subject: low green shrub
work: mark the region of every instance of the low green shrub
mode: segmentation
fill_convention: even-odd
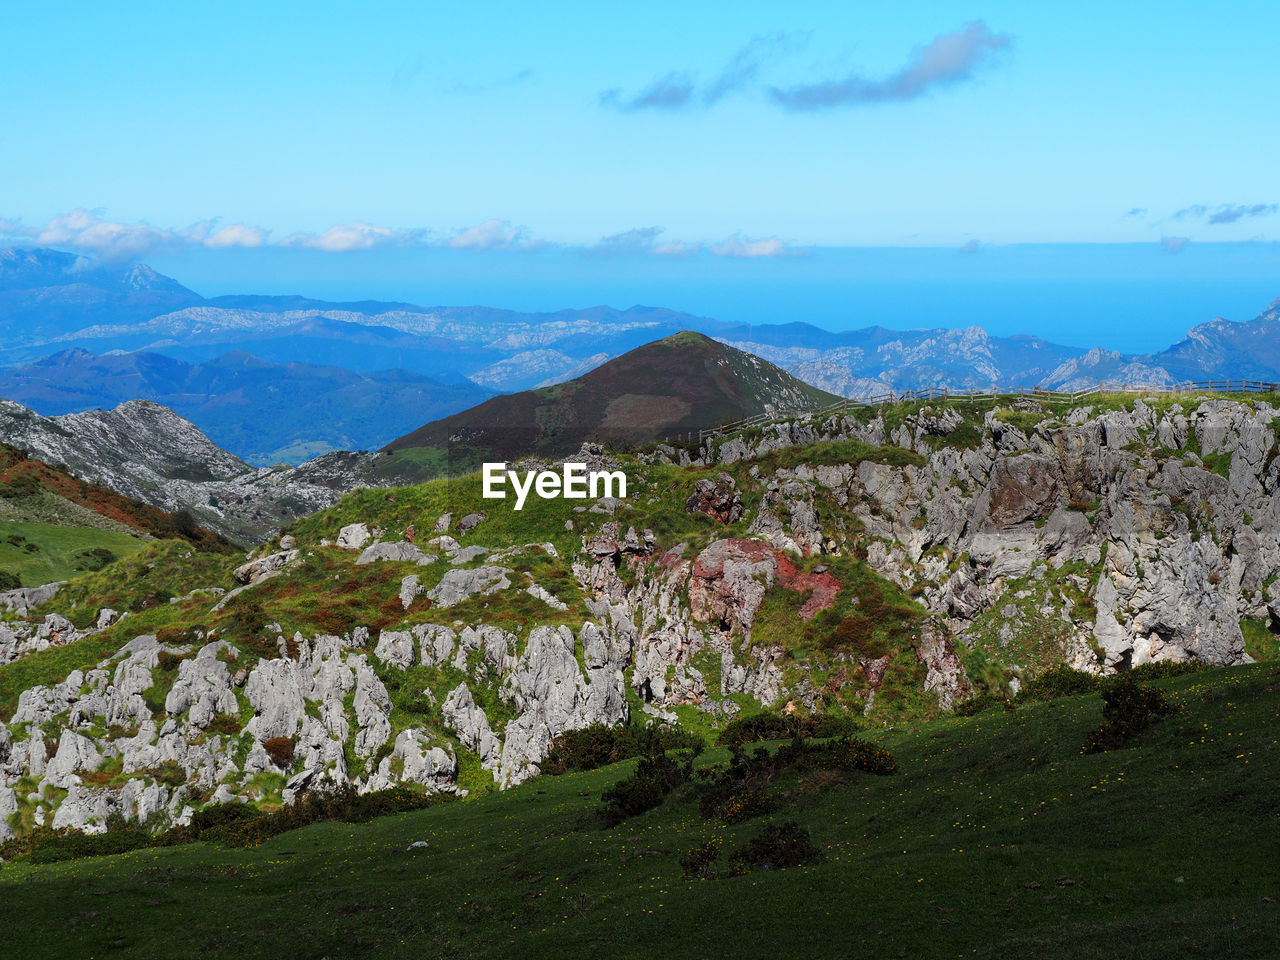
[[[731,749],[731,757],[727,764],[718,764],[699,771],[697,778],[700,784],[699,810],[704,817],[734,823],[768,812],[776,806],[776,801],[763,791],[783,773],[816,770],[848,772],[862,771],[878,775],[890,775],[897,771],[896,760],[891,753],[859,739],[848,737],[822,743],[807,741],[797,736],[773,752],[759,746],[749,755],[736,743]]]
[[[681,761],[665,754],[641,757],[633,773],[604,792],[598,812],[605,824],[611,827],[660,805],[668,794],[691,777],[694,751],[687,751]]]
[[[1135,734],[1170,712],[1173,708],[1160,689],[1144,686],[1130,674],[1123,674],[1105,682],[1102,688],[1103,724],[1088,734],[1082,752],[1087,753],[1103,752],[1121,747]]]
[[[539,766],[543,774],[558,775],[573,771],[591,770],[638,756],[659,754],[669,750],[688,749],[702,751],[704,742],[693,733],[677,728],[656,726],[652,727],[635,725],[612,727],[596,724],[582,729],[568,731],[554,738],[551,742],[546,756]]]
[[[50,863],[122,853],[148,846],[152,838],[149,830],[135,821],[126,821],[118,814],[112,814],[107,821],[107,833],[87,834],[68,828],[58,829],[42,828],[22,837],[11,839],[0,846],[0,860],[7,861],[17,857],[25,857],[30,863]]]
[[[307,793],[293,803],[273,813],[263,814],[246,805],[232,803],[206,809],[197,813],[189,826],[171,832],[170,844],[204,840],[230,847],[254,847],[277,835],[321,821],[360,823],[388,814],[405,812],[436,805],[452,798],[448,795],[422,793],[402,786],[360,795],[349,783],[333,791]]]
[[[1129,672],[1129,676],[1141,681],[1149,681],[1172,678],[1208,669],[1210,665],[1198,660],[1188,661],[1161,661],[1151,662],[1134,667]]]
[[[1002,706],[1008,710],[1014,710],[1014,704],[1007,696],[1000,696],[994,693],[987,691],[959,703],[954,708],[955,715],[963,717],[972,717],[996,706]]]
[[[860,731],[863,727],[857,718],[838,714],[822,714],[815,716],[788,715],[770,712],[764,712],[734,719],[720,733],[716,741],[717,746],[728,746],[770,740],[790,740],[796,737],[808,739],[850,736]]]
[[[812,842],[809,831],[794,821],[789,821],[779,824],[766,824],[740,848],[733,853],[731,859],[746,869],[784,869],[824,860],[825,856]]]
[[[1031,701],[1049,701],[1064,697],[1081,695],[1094,692],[1099,688],[1100,679],[1096,675],[1064,666],[1056,666],[1040,674],[1026,683],[1019,692],[1017,698],[1018,702]]]
[[[21,582],[18,576],[10,571],[6,570],[0,570],[0,591],[7,591],[17,589],[21,587]]]
[[[713,865],[719,858],[719,843],[713,840],[691,851],[680,859],[683,875],[687,879],[698,879],[714,877]]]

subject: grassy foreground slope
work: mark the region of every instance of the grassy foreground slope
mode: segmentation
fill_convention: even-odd
[[[13,521],[0,521],[0,569],[14,574],[23,586],[35,586],[60,580],[68,580],[90,570],[98,569],[117,558],[130,555],[143,546],[143,541],[127,534],[115,531],[54,524]]]
[[[686,785],[655,809],[609,830],[593,815],[601,791],[627,773],[629,764],[531,782],[509,792],[352,826],[329,823],[282,835],[246,852],[199,844],[47,866],[9,865],[0,870],[0,892],[8,917],[6,947],[14,956],[263,957],[820,957],[1162,957],[1167,956],[1272,957],[1280,930],[1279,825],[1274,785],[1280,775],[1280,667],[1262,665],[1205,671],[1155,682],[1179,708],[1116,751],[1082,756],[1080,746],[1101,715],[1099,696],[1092,694],[886,731],[877,740],[899,760],[897,775],[812,776],[785,785],[774,820],[794,819],[810,831],[826,862],[785,870],[760,870],[727,879],[683,880],[679,858],[712,838],[731,848],[760,828],[759,819],[728,827],[702,819]],[[698,763],[722,761],[726,752],[712,749]]]

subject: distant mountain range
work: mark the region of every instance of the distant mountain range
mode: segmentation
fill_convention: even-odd
[[[1068,347],[1033,336],[994,337],[981,328],[898,331],[875,327],[833,333],[802,322],[747,326],[646,306],[523,313],[481,306],[427,307],[385,301],[327,302],[296,296],[231,296],[205,298],[143,265],[114,266],[51,250],[0,250],[0,369],[0,393],[52,415],[144,396],[173,407],[221,443],[252,463],[293,462],[334,447],[375,448],[427,421],[461,411],[492,393],[516,393],[564,383],[640,346],[689,329],[771,362],[800,380],[835,395],[862,397],[919,387],[1043,386],[1073,390],[1108,381],[1139,384],[1226,377],[1280,380],[1280,300],[1251,322],[1210,321],[1167,350],[1140,356]]]
[[[759,413],[804,412],[835,402],[837,398],[801,382],[763,360],[689,331],[633,350],[570,382],[529,392],[493,398],[462,413],[436,420],[390,443],[384,452],[331,452],[295,467],[254,468],[220,447],[185,418],[150,400],[132,400],[110,409],[44,417],[17,403],[0,399],[0,437],[7,444],[58,468],[168,512],[186,510],[202,525],[240,543],[256,543],[296,518],[326,507],[355,487],[394,486],[473,469],[484,459],[516,460],[531,455],[554,457],[572,453],[587,439],[620,444],[642,442]]]
[[[369,374],[328,366],[270,363],[237,351],[197,365],[146,351],[97,356],[74,347],[30,364],[0,369],[0,395],[48,416],[112,407],[139,398],[162,404],[198,425],[211,440],[257,467],[283,462],[296,463],[332,450],[380,446],[428,420],[466,409],[490,397],[493,392],[467,381],[446,383],[398,369]]]
[[[1183,340],[1165,350],[1147,355],[1127,356],[1097,348],[1079,357],[1066,361],[1046,377],[1044,385],[1057,389],[1083,389],[1101,382],[1143,384],[1164,384],[1209,379],[1252,379],[1280,382],[1280,299],[1276,299],[1257,317],[1247,322],[1234,322],[1219,318],[1194,327]]]

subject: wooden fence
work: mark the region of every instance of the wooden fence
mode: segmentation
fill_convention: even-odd
[[[1176,384],[1134,385],[1103,383],[1087,389],[1075,391],[1060,391],[1034,387],[1000,387],[993,385],[989,390],[959,389],[944,387],[932,387],[895,393],[891,391],[863,399],[846,398],[814,411],[784,415],[762,414],[665,438],[668,442],[701,441],[710,437],[721,436],[757,426],[802,417],[822,416],[848,409],[879,406],[891,403],[942,400],[949,402],[972,402],[1022,398],[1058,402],[1077,402],[1090,396],[1107,393],[1139,394],[1235,393],[1261,393],[1280,392],[1280,383],[1247,379],[1191,381]]]

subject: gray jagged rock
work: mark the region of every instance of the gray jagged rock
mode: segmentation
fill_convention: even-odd
[[[357,523],[344,526],[339,532],[335,545],[341,548],[354,550],[363,548],[372,538],[369,529],[365,523]]]
[[[449,570],[435,587],[428,591],[427,596],[437,608],[450,608],[473,596],[480,595],[488,595],[510,587],[511,583],[507,576],[511,571],[505,567],[485,565],[471,569],[457,568]]]
[[[296,549],[291,549],[274,553],[248,561],[233,571],[233,576],[235,580],[244,585],[253,585],[278,573],[290,564],[297,560],[300,552]]]
[[[228,664],[218,657],[223,650],[233,657],[237,655],[236,649],[222,640],[202,647],[194,658],[184,660],[179,664],[178,675],[166,698],[165,709],[169,716],[179,716],[187,712],[187,721],[192,727],[203,729],[219,714],[235,715],[238,711],[238,703],[232,687]]]
[[[447,695],[441,709],[442,716],[446,725],[456,733],[462,745],[480,757],[483,769],[497,771],[500,761],[501,743],[491,729],[487,716],[475,703],[472,693],[466,683],[461,683]]]
[[[415,545],[406,541],[379,542],[365,548],[355,562],[358,566],[382,560],[395,562],[414,563],[418,565],[427,565],[437,560],[437,556],[425,552]]]
[[[21,587],[0,593],[0,607],[21,617],[29,616],[30,611],[40,606],[54,597],[65,581],[58,581],[34,587]]]
[[[597,723],[613,725],[626,719],[627,709],[622,673],[606,666],[595,670],[591,679],[584,677],[575,655],[575,638],[567,627],[536,626],[531,632],[524,652],[502,685],[501,696],[520,713],[506,727],[499,772],[499,783],[506,788],[538,774],[537,763],[546,755],[551,739],[563,732]]]
[[[487,514],[480,512],[475,512],[466,515],[462,519],[458,521],[458,530],[460,535],[464,535],[470,532],[482,523],[487,518]]]
[[[362,788],[367,792],[386,788],[397,782],[411,782],[424,785],[429,793],[466,793],[456,786],[457,760],[449,744],[435,739],[428,731],[409,727],[397,735],[391,755],[381,761],[377,771]]]

